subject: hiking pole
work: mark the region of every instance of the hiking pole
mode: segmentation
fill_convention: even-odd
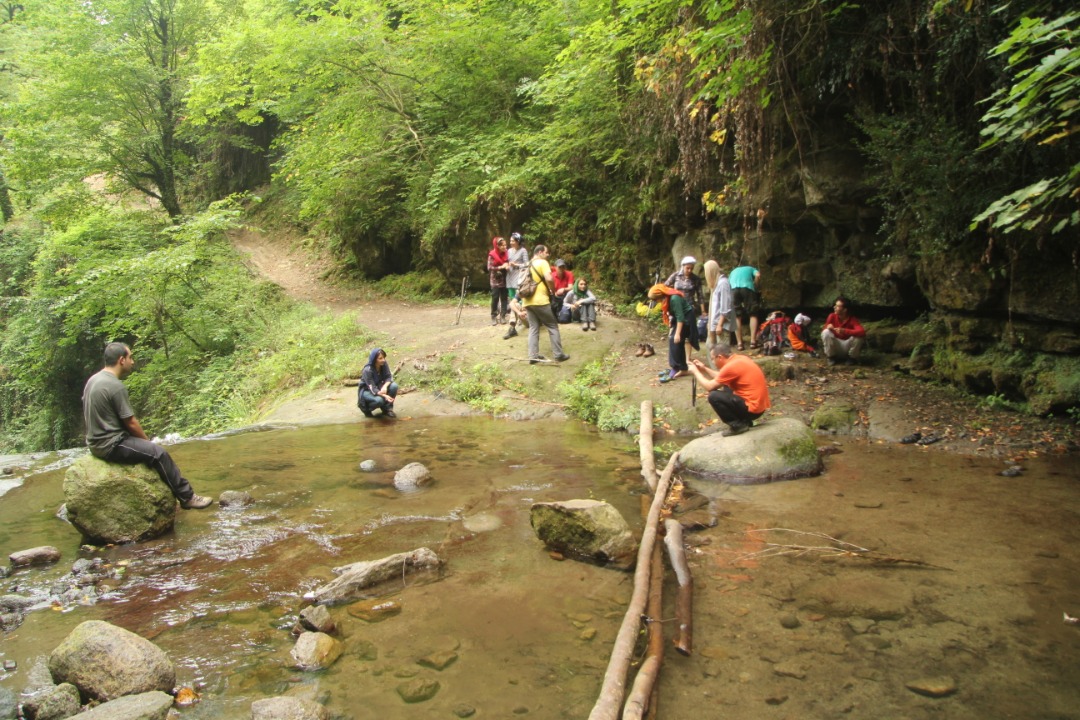
[[[692,374],[691,377],[692,399],[692,407],[696,407],[697,386],[697,382],[696,375]]]
[[[455,321],[453,324],[458,325],[460,321],[460,317],[463,307],[467,289],[469,285],[469,276],[464,276],[462,282],[462,286],[460,298]]]

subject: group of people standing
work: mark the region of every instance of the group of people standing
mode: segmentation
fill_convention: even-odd
[[[749,329],[749,347],[778,355],[782,348],[805,352],[817,358],[817,351],[810,343],[810,317],[799,312],[791,322],[782,311],[775,311],[759,329],[761,302],[758,287],[762,273],[756,268],[748,265],[736,267],[726,276],[714,260],[704,264],[705,280],[710,290],[707,303],[703,280],[693,271],[698,261],[692,256],[685,256],[677,270],[664,282],[653,285],[648,292],[650,300],[661,303],[663,319],[668,328],[668,369],[660,374],[660,383],[666,383],[691,373],[709,393],[709,402],[721,420],[729,425],[726,435],[744,433],[770,404],[765,376],[755,362],[735,351],[746,352],[745,329]],[[865,337],[865,330],[851,312],[851,302],[843,296],[837,298],[821,333],[822,349],[830,366],[840,362],[857,364]],[[702,339],[707,343],[712,367],[697,360],[688,361],[687,346],[699,350]]]

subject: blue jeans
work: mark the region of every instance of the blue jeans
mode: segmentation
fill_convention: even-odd
[[[382,410],[393,409],[393,403],[382,396],[372,394],[368,389],[362,388],[360,392],[359,402],[359,406],[361,410],[368,414],[376,410]],[[398,392],[398,385],[392,381],[385,392],[395,399]]]

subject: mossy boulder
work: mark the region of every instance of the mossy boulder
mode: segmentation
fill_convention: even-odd
[[[78,688],[83,697],[107,702],[122,696],[155,691],[168,692],[176,683],[175,669],[165,652],[149,641],[127,630],[102,621],[86,621],[77,626],[48,657],[48,668],[54,680],[59,683],[70,683]]]
[[[637,544],[626,521],[618,511],[606,502],[580,499],[557,502],[536,503],[532,507],[530,517],[531,524],[538,537],[551,549],[570,557],[606,564],[626,569],[632,566],[636,558]]]
[[[124,543],[153,538],[171,530],[175,520],[177,504],[172,492],[154,471],[143,465],[123,465],[108,463],[89,455],[75,462],[66,472],[63,485],[68,520],[92,543]]]
[[[748,433],[724,438],[719,432],[691,441],[680,450],[680,464],[689,473],[703,478],[723,480],[733,484],[758,484],[819,474],[822,467],[813,432],[802,422],[787,417],[760,421]]]
[[[851,403],[839,401],[828,401],[819,406],[811,418],[811,427],[815,430],[840,434],[851,434],[859,413]]]

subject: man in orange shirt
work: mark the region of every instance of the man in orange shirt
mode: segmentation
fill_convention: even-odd
[[[695,375],[702,387],[709,391],[708,401],[720,419],[729,426],[721,435],[728,436],[738,435],[748,430],[753,424],[771,405],[766,379],[761,369],[755,362],[745,355],[733,354],[730,345],[718,342],[710,351],[715,370],[707,366],[699,360],[693,360],[689,368]]]

